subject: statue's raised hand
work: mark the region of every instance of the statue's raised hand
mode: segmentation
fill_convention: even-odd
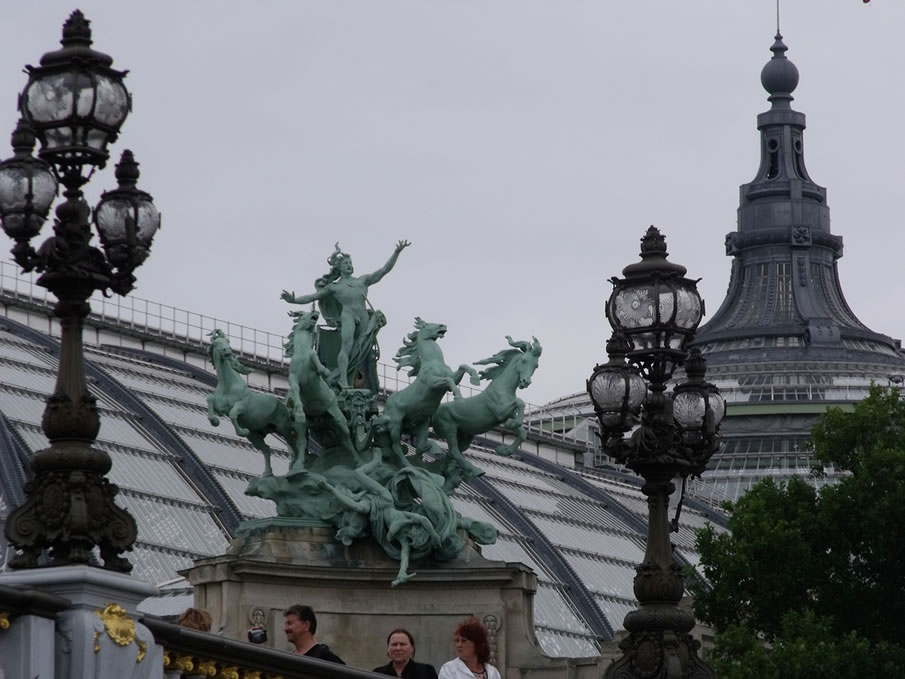
[[[283,290],[281,294],[281,299],[291,303],[295,301],[295,296],[294,292],[286,291],[288,290]]]
[[[410,241],[404,240],[400,240],[397,244],[395,250],[396,254],[400,252],[405,248],[411,245]]]

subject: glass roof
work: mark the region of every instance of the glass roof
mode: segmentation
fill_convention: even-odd
[[[137,394],[154,394],[169,398],[189,402],[207,409],[206,403],[207,393],[197,387],[190,387],[175,383],[163,382],[157,379],[141,375],[132,370],[125,370],[110,366],[104,366],[105,370],[115,379],[124,385],[132,388]]]
[[[264,459],[262,454],[244,439],[216,436],[177,426],[180,436],[184,441],[206,465],[226,470],[231,470],[249,475],[260,476],[264,469]],[[271,457],[271,464],[275,475],[283,475],[288,471],[289,461],[288,453],[280,449],[276,449]],[[232,425],[226,425],[231,429]]]
[[[0,339],[0,356],[14,359],[24,363],[42,367],[48,367],[51,356],[40,351],[29,345],[13,341],[6,338]]]
[[[563,594],[560,588],[545,584],[539,584],[535,599],[535,608],[534,612],[536,624],[545,627],[561,631],[584,635],[593,638],[593,633],[579,618]]]
[[[7,385],[16,386],[35,391],[48,394],[52,393],[56,380],[54,372],[48,368],[44,368],[22,363],[0,359],[0,383]]]
[[[598,654],[598,639],[582,617],[575,591],[565,585],[576,574],[614,629],[621,628],[624,615],[635,607],[632,586],[635,565],[642,560],[647,509],[646,500],[638,487],[617,478],[571,470],[556,475],[514,458],[503,458],[477,445],[466,454],[487,472],[483,479],[510,501],[522,519],[531,522],[571,568],[571,572],[550,556],[547,546],[534,545],[530,537],[520,533],[509,502],[499,508],[479,492],[483,485],[462,484],[451,500],[461,514],[491,524],[499,531],[498,543],[481,548],[486,559],[523,563],[538,575],[538,589],[534,598],[537,639],[547,655],[585,657]],[[140,538],[129,558],[135,565],[134,575],[155,584],[171,580],[195,558],[224,554],[230,539],[219,519],[219,515],[165,444],[155,441],[155,430],[104,392],[102,382],[89,386],[98,395],[102,421],[98,445],[109,452],[114,463],[109,478],[121,488],[116,501],[136,517]],[[275,515],[274,503],[243,494],[249,479],[263,473],[263,456],[244,439],[237,437],[231,423],[224,417],[217,428],[208,422],[206,399],[209,388],[184,372],[110,350],[86,348],[87,358],[98,365],[161,418],[193,452],[246,518],[260,518]],[[48,445],[40,427],[46,396],[53,389],[56,359],[5,336],[0,342],[0,407],[32,450]],[[569,474],[578,474],[639,518],[635,523],[569,482]],[[682,532],[673,539],[694,564],[689,527],[703,525],[704,517],[686,508],[682,516]],[[288,453],[285,443],[271,436],[274,473],[282,476],[288,469]],[[558,405],[570,415],[591,410],[585,393],[561,399]],[[159,597],[153,605],[165,608],[167,599],[180,610],[185,607],[184,590],[176,596]]]
[[[184,551],[197,556],[212,556],[225,553],[228,541],[221,528],[212,518],[211,509],[200,506],[192,506],[149,496],[139,496],[129,492],[121,492],[117,497],[117,502],[131,513],[138,524],[140,539],[145,542]]]

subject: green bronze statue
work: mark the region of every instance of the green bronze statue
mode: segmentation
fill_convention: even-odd
[[[359,462],[358,453],[351,439],[347,419],[340,409],[337,396],[326,381],[330,373],[319,359],[315,346],[318,312],[313,310],[309,312],[289,312],[296,320],[284,348],[286,356],[290,358],[289,371],[289,392],[287,400],[295,425],[300,451],[307,452],[307,440],[309,430],[314,432],[320,444],[329,449],[339,448],[352,454],[355,462]],[[290,471],[297,471],[304,466],[304,455],[298,455],[299,464],[291,466]]]
[[[527,434],[523,424],[525,403],[515,395],[518,389],[523,389],[530,385],[532,376],[537,368],[542,347],[535,337],[532,342],[516,341],[506,336],[510,349],[502,351],[487,359],[476,361],[475,365],[492,365],[479,373],[480,380],[490,380],[490,384],[478,395],[441,404],[431,419],[431,425],[436,435],[447,442],[448,454],[458,461],[465,472],[466,478],[471,478],[482,472],[466,460],[461,451],[467,449],[475,436],[500,426],[513,432],[516,436],[512,443],[498,446],[494,451],[501,455],[511,455],[525,441]]]
[[[371,537],[399,566],[393,587],[412,579],[411,565],[422,560],[446,561],[460,555],[468,538],[479,544],[491,544],[497,539],[494,526],[460,515],[449,497],[462,482],[484,473],[463,455],[477,436],[496,428],[513,432],[514,441],[496,448],[497,454],[509,455],[525,441],[524,402],[515,393],[529,385],[542,351],[539,341],[516,341],[507,336],[509,347],[475,364],[486,366],[479,374],[472,366],[447,367],[438,342],[446,334],[446,325],[417,319],[394,358],[398,369],[409,369],[410,384],[386,396],[382,414],[378,408],[379,386],[376,379],[376,335],[387,319],[368,304],[368,288],[390,272],[409,242],[401,239],[386,264],[373,273],[354,277],[351,258],[336,245],[328,274],[316,280],[314,293],[299,296],[283,290],[282,299],[293,304],[317,303],[320,310],[289,312],[294,322],[284,347],[289,363],[286,399],[250,390],[244,376],[250,371],[233,357],[226,336],[218,330],[211,334],[210,356],[220,381],[208,400],[210,422],[216,425],[222,415],[230,417],[236,431],[265,455],[264,475],[251,480],[245,493],[274,501],[279,516],[331,525],[337,542],[347,545]],[[284,438],[291,451],[289,471],[283,476],[273,476],[266,436],[272,434]],[[480,394],[465,399],[458,386],[466,373],[473,384],[490,381]],[[411,438],[414,454],[407,454],[406,436]]]
[[[341,251],[337,242],[334,253],[327,259],[331,271],[315,281],[315,293],[298,296],[284,289],[280,297],[291,304],[307,304],[317,301],[328,325],[339,329],[341,341],[337,359],[338,382],[341,388],[350,388],[350,373],[354,375],[362,361],[371,350],[377,331],[385,322],[380,312],[368,310],[368,287],[378,282],[393,269],[401,251],[411,244],[401,239],[386,264],[372,273],[356,277],[352,275],[354,271],[351,256]]]
[[[383,415],[393,448],[402,464],[408,464],[401,445],[402,434],[413,434],[417,452],[422,453],[431,449],[428,439],[430,421],[447,392],[452,392],[456,399],[462,399],[458,384],[467,372],[475,385],[479,383],[477,372],[469,366],[462,365],[454,372],[445,364],[442,351],[436,341],[446,335],[446,325],[425,322],[419,316],[415,320],[415,330],[408,335],[394,358],[398,369],[409,368],[409,376],[416,378],[407,386],[387,397]]]
[[[238,436],[245,437],[265,456],[264,476],[272,476],[271,461],[271,449],[264,440],[267,435],[276,434],[285,439],[291,451],[291,465],[296,466],[301,459],[299,444],[299,436],[289,410],[284,402],[276,396],[252,391],[243,377],[252,371],[234,357],[227,337],[221,330],[215,329],[210,336],[209,356],[219,379],[215,392],[207,397],[209,422],[216,427],[220,424],[219,416],[228,416]]]

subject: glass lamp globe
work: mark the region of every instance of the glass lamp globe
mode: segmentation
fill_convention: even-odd
[[[602,429],[612,431],[628,431],[636,422],[647,391],[646,383],[626,361],[626,352],[630,346],[623,336],[614,335],[607,343],[609,361],[605,364],[597,366],[587,382],[587,389]]]
[[[717,388],[704,380],[706,369],[706,362],[698,348],[693,348],[685,366],[688,379],[675,387],[673,399],[673,416],[682,433],[684,439],[688,442],[697,441],[714,434],[725,413],[725,403]]]
[[[687,341],[694,335],[704,313],[703,303],[696,288],[696,281],[685,278],[686,268],[668,261],[665,238],[656,227],[651,226],[642,239],[641,262],[627,266],[623,271],[624,279],[612,278],[614,289],[607,304],[607,316],[614,330],[624,335],[632,343],[627,357],[638,364],[650,379],[660,381],[668,379],[676,365],[685,358]]]
[[[20,100],[20,108],[42,145],[40,157],[59,167],[64,178],[87,164],[103,168],[108,157],[107,145],[116,139],[119,130],[130,110],[131,98],[122,81],[127,72],[111,69],[112,57],[92,49],[90,22],[76,9],[63,26],[62,49],[43,55],[39,67],[28,66],[29,80]]]
[[[47,163],[32,156],[35,140],[34,134],[25,122],[21,119],[12,135],[11,141],[14,151],[14,157],[0,163],[0,216],[4,229],[9,236],[18,242],[26,242],[38,234],[47,216],[50,207],[57,193],[57,181]]]
[[[139,175],[138,165],[131,150],[125,150],[116,168],[116,175],[119,185],[117,189],[103,193],[95,211],[95,221],[104,249],[111,264],[122,271],[132,271],[147,258],[155,234],[160,227],[161,217],[149,194],[136,188]]]

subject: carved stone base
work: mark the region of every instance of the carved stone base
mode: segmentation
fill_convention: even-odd
[[[105,568],[127,572],[133,567],[120,553],[132,547],[137,535],[137,526],[132,516],[113,501],[119,489],[104,476],[111,466],[108,453],[81,442],[56,442],[49,448],[37,452],[31,461],[36,477],[25,485],[27,501],[12,511],[7,519],[4,529],[9,542],[20,551],[9,564],[14,568],[36,568],[42,550],[51,550],[48,556],[52,565],[83,564],[90,561],[92,548],[98,545]]]
[[[473,545],[466,548],[460,558],[440,564],[418,562],[411,565],[418,577],[398,587],[389,587],[398,570],[398,562],[385,556],[378,543],[366,539],[347,547],[333,540],[334,528],[282,517],[244,523],[226,555],[199,560],[185,573],[195,589],[195,605],[214,614],[213,630],[228,637],[246,639],[248,628],[261,622],[267,629],[269,647],[288,650],[283,631],[283,610],[295,603],[311,605],[318,615],[317,637],[352,666],[369,669],[386,663],[386,637],[393,628],[406,627],[417,640],[417,659],[437,666],[454,657],[451,636],[457,623],[470,616],[482,618],[493,635],[494,662],[505,676],[517,676],[529,667],[537,678],[563,676],[567,661],[545,658],[537,647],[533,626],[533,600],[537,577],[523,565],[485,560]],[[599,676],[596,659],[585,662],[586,678]]]
[[[694,626],[694,618],[691,612],[671,604],[648,604],[626,615],[625,626],[632,632],[618,645],[624,654],[608,667],[604,675],[604,679],[716,679],[716,673],[699,657],[700,643],[689,633]]]

